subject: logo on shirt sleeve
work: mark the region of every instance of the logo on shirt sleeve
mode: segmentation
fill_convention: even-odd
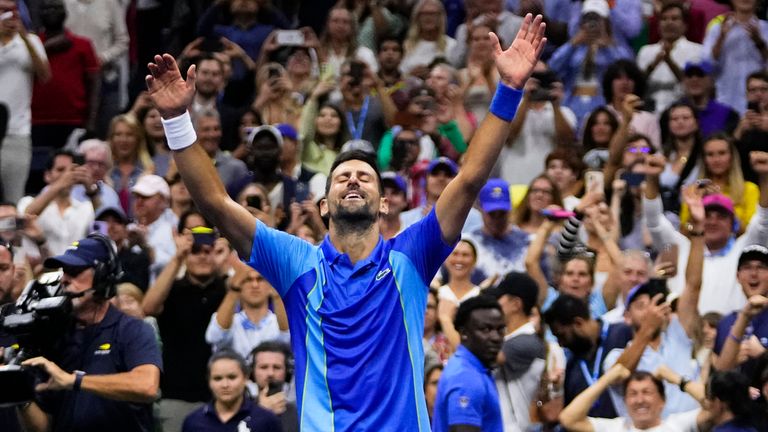
[[[469,407],[470,401],[469,397],[467,396],[461,396],[458,401],[459,402],[459,406],[464,409],[465,408]]]
[[[391,269],[389,268],[383,270],[378,272],[375,278],[376,281],[379,281],[388,275],[391,271]]]

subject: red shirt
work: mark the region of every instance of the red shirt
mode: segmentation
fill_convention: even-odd
[[[36,80],[33,88],[32,111],[32,125],[66,125],[83,126],[87,119],[88,111],[88,96],[86,86],[86,77],[90,74],[97,74],[100,67],[99,62],[90,40],[74,34],[65,30],[66,37],[72,42],[72,46],[66,51],[55,53],[46,52],[52,75],[48,82],[42,83]],[[44,43],[47,37],[42,33],[38,36]]]

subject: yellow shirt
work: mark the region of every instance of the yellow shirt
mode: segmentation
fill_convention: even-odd
[[[734,204],[734,208],[735,214],[738,219],[740,224],[739,233],[743,232],[757,209],[760,194],[759,187],[755,184],[745,180],[744,189],[741,202]],[[681,227],[684,227],[690,217],[689,210],[686,204],[682,202],[680,215]],[[723,190],[722,193],[730,198],[730,190]]]

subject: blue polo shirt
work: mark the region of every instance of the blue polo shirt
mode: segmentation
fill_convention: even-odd
[[[447,363],[438,383],[432,427],[432,432],[448,432],[452,426],[461,425],[468,425],[478,427],[484,432],[503,432],[503,423],[497,390],[490,370],[486,368],[478,358],[462,345],[459,345],[454,355]]]
[[[755,335],[763,347],[768,348],[768,311],[764,310],[755,316],[751,321],[745,330],[742,340],[743,341],[748,339]],[[733,312],[721,319],[717,326],[716,338],[713,350],[715,354],[720,355],[731,332],[731,329],[738,316],[738,312]],[[758,365],[758,360],[754,358],[750,358],[738,366],[738,370],[745,375],[749,377],[753,376]]]
[[[154,365],[162,370],[162,361],[160,351],[153,331],[149,324],[127,315],[110,305],[104,319],[98,324],[76,329],[68,334],[62,346],[59,357],[50,359],[65,371],[83,370],[89,375],[103,375],[127,372],[141,365]],[[103,431],[153,431],[154,427],[151,403],[134,403],[107,399],[86,391],[66,391],[39,392],[38,402],[43,410],[52,415],[52,431],[61,431],[98,432]]]
[[[280,422],[274,414],[260,407],[248,397],[245,397],[241,406],[237,413],[226,422],[222,422],[219,417],[212,402],[205,405],[195,410],[185,418],[181,432],[238,432],[242,431],[257,432],[279,432],[282,430]]]
[[[444,243],[434,209],[428,216],[386,242],[381,237],[369,256],[353,264],[347,255],[337,251],[327,236],[320,246],[314,246],[299,238],[267,227],[258,221],[249,263],[269,281],[283,298],[289,319],[292,348],[295,355],[297,406],[302,431],[396,430],[409,431],[429,431],[429,422],[423,390],[423,369],[424,357],[422,341],[428,284],[454,246]]]

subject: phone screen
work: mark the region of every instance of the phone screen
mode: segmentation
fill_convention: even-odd
[[[585,179],[586,189],[588,192],[591,191],[601,192],[605,190],[604,183],[604,175],[602,171],[596,171],[592,170],[585,173]]]

